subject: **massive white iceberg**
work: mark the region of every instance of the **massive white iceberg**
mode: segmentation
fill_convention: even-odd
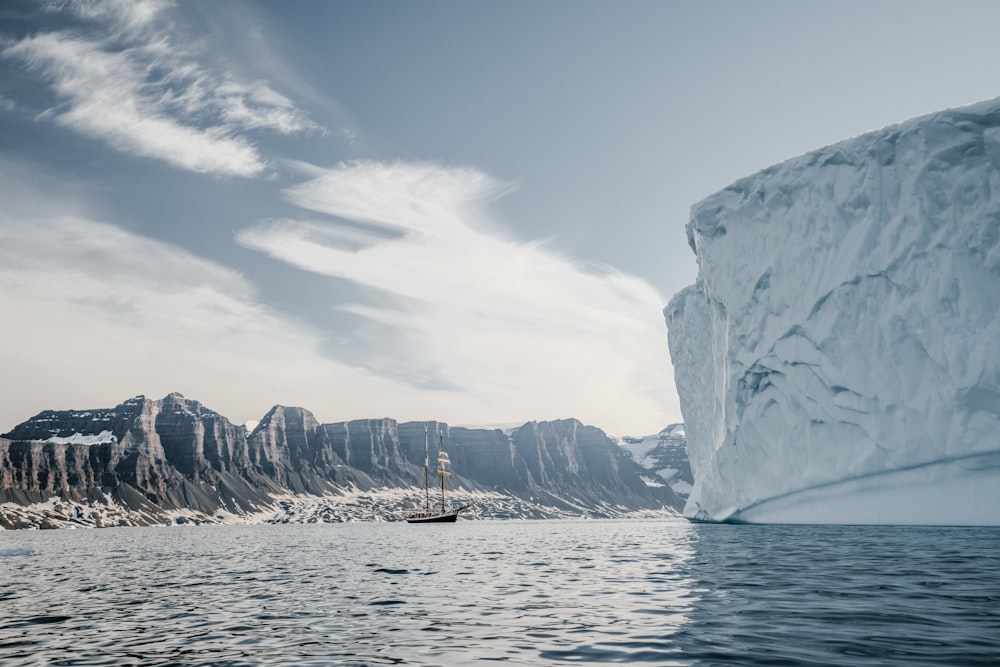
[[[793,159],[743,179],[695,205],[686,231],[700,268],[696,283],[677,294],[666,309],[670,351],[687,431],[689,455],[695,481],[684,515],[714,522],[1000,525],[1000,99],[923,117],[848,140]]]

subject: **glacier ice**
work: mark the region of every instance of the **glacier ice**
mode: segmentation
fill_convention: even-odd
[[[693,206],[687,234],[699,266],[697,282],[676,294],[664,312],[695,482],[684,515],[698,520],[805,523],[1000,525],[1000,99],[922,117],[825,147],[745,178]]]

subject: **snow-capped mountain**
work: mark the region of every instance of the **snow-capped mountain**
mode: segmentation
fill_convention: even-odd
[[[278,514],[288,519],[339,520],[383,516],[379,511],[394,512],[408,502],[415,508],[423,494],[425,426],[434,444],[441,437],[454,465],[450,485],[456,498],[476,500],[477,508],[470,516],[539,518],[557,516],[619,516],[637,512],[671,513],[683,503],[669,487],[652,487],[642,480],[645,472],[602,431],[574,420],[530,422],[510,431],[451,427],[439,422],[399,423],[389,418],[321,424],[307,409],[275,405],[249,432],[198,402],[175,393],[158,400],[139,396],[110,409],[45,411],[0,437],[0,527],[79,525],[140,525],[184,519],[214,522],[242,521]]]
[[[814,151],[741,180],[695,205],[686,231],[700,267],[697,282],[676,295],[666,309],[670,346],[695,480],[684,514],[697,519],[766,522],[969,524],[1000,524],[1000,237],[1000,99],[915,119]]]
[[[687,442],[684,424],[672,424],[657,434],[643,437],[624,437],[620,439],[621,446],[629,452],[633,460],[651,473],[643,478],[650,485],[668,484],[680,498],[686,500],[693,486],[693,479],[687,453]]]

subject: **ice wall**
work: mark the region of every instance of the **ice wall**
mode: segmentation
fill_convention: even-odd
[[[670,349],[688,437],[688,448],[695,484],[684,512],[689,518],[718,521],[843,523],[1000,524],[1000,99],[916,119],[826,147],[749,176],[695,205],[686,231],[700,268],[697,282],[676,295],[666,309]]]

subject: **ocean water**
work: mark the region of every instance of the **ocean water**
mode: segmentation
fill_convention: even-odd
[[[173,527],[0,533],[0,665],[534,665],[630,663],[670,665],[1000,665],[1000,530],[975,528],[751,526],[691,524],[679,521],[462,521],[452,525],[415,526],[402,523]]]

